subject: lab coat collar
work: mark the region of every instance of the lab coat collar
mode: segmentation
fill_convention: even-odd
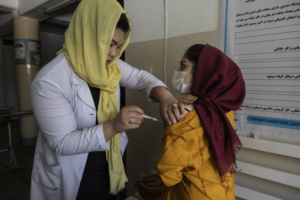
[[[90,107],[96,110],[94,102],[88,85],[86,81],[85,81],[76,74],[72,68],[72,84],[75,85],[80,86],[80,88],[77,93],[78,97],[86,104]]]

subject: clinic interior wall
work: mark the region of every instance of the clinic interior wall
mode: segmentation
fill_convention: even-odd
[[[45,65],[49,62],[55,57],[57,52],[61,49],[64,42],[64,35],[57,34],[46,32],[40,32],[41,50],[41,67]]]
[[[3,72],[3,68],[0,64],[0,107],[4,107],[5,105],[5,98],[4,93],[5,95],[4,90],[4,83],[3,79],[4,81]]]
[[[251,164],[256,166],[260,166],[269,169],[296,175],[300,177],[300,172],[299,168],[300,164],[300,159],[270,153],[242,148],[237,155],[237,160],[242,162]],[[284,199],[295,200],[299,199],[300,191],[298,188],[293,187],[274,182],[260,178],[248,175],[238,171],[235,175],[235,184],[256,191],[276,197],[280,199]],[[273,175],[276,177],[276,174]]]
[[[15,65],[14,50],[13,43],[8,42],[4,44],[2,39],[1,51],[2,61],[1,63],[2,65],[0,69],[0,74],[2,74],[1,85],[1,90],[2,90],[0,94],[1,102],[1,106],[14,106],[17,111],[18,107],[18,102],[17,97],[18,99],[17,91],[17,87],[16,70]],[[12,38],[7,38],[9,39],[4,39],[7,41],[12,41]]]
[[[67,26],[60,25],[47,22],[41,22],[40,25],[40,32],[41,52],[41,67],[45,65],[49,62],[55,57],[57,52],[61,49],[65,39],[64,34],[67,29]]]
[[[5,99],[4,86],[5,88],[4,83],[4,69],[3,65],[2,52],[3,52],[2,47],[2,40],[0,40],[0,107],[4,107],[5,105]]]
[[[155,159],[160,155],[161,139],[163,131],[163,125],[157,122],[153,122],[146,119],[139,129],[127,131],[129,141],[126,152],[126,172],[129,180],[127,186],[127,192],[132,193],[136,191],[134,184],[140,177],[151,172],[156,172]],[[147,67],[152,67],[153,75],[162,80],[163,78],[163,69],[162,67],[164,62],[163,58],[164,52],[164,44],[163,40],[157,40],[153,41],[150,41],[130,44],[127,48],[125,54],[125,60],[131,65],[139,69]],[[126,89],[126,106],[133,105],[137,106],[143,109],[146,114],[160,119],[159,104],[149,102],[145,94],[132,90]]]

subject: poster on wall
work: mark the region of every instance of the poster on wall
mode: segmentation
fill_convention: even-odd
[[[25,64],[34,65],[39,65],[40,63],[40,48],[39,41],[28,39],[15,39],[14,42],[15,56],[17,64],[18,65],[27,65]]]
[[[39,65],[40,63],[40,52],[39,41],[33,40],[28,40],[28,44],[30,56],[30,63],[33,65]]]
[[[14,44],[15,52],[15,58],[19,60],[21,59],[22,60],[26,58],[26,48],[25,43],[27,42],[23,39],[16,39]]]
[[[220,27],[224,30],[219,48],[225,52],[228,56],[238,64],[243,74],[247,90],[245,99],[241,109],[235,112],[236,121],[235,126],[239,135],[248,136],[255,136],[273,139],[278,138],[285,140],[296,142],[300,142],[300,1],[294,0],[228,0],[223,2],[222,8],[220,14],[225,16],[225,20],[220,22]]]

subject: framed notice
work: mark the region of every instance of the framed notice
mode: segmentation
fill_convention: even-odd
[[[248,136],[254,135],[272,138],[271,137],[284,139],[292,141],[300,142],[300,0],[228,0],[222,2],[220,6],[220,25],[219,48],[225,52],[231,59],[237,63],[241,70],[246,84],[246,97],[241,109],[235,112],[236,121],[235,126],[239,135]]]

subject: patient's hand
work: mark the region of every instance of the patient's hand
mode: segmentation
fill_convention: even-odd
[[[184,94],[182,95],[177,99],[182,103],[185,104],[192,104],[199,98],[189,94]]]
[[[192,95],[188,94],[184,94],[182,95],[177,99],[181,102],[179,103],[183,103],[185,108],[184,112],[180,114],[180,119],[179,117],[178,121],[183,118],[183,117],[189,113],[189,111],[193,110],[194,108],[193,104],[198,98]]]

